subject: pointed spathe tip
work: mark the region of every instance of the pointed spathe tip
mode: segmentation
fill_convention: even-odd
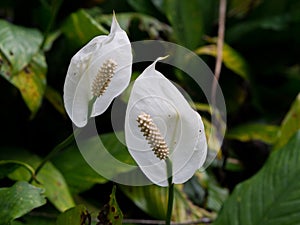
[[[114,10],[113,9],[113,14],[111,28],[110,33],[114,33],[119,31],[123,31],[120,26],[117,20],[116,15]]]
[[[165,55],[167,56],[159,57],[155,60],[155,62],[160,61],[167,59],[170,55]]]

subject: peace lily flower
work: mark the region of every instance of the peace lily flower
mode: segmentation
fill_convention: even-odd
[[[207,145],[203,123],[199,114],[194,111],[183,96],[174,85],[159,72],[155,68],[157,61],[164,58],[159,58],[153,63],[136,79],[131,92],[126,112],[125,123],[125,137],[127,146],[130,153],[149,180],[158,185],[163,186],[168,186],[167,160],[171,161],[172,169],[173,183],[183,183],[192,177],[196,170],[202,166],[205,160],[207,152]]]
[[[78,127],[84,127],[87,123],[89,117],[94,117],[103,113],[108,107],[114,98],[123,92],[130,82],[132,58],[131,47],[130,42],[125,31],[121,29],[114,15],[113,18],[111,28],[109,35],[103,35],[95,37],[72,57],[68,70],[64,86],[64,102],[66,110],[73,123]]]

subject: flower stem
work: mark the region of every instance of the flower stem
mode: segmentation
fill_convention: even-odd
[[[171,223],[171,219],[173,206],[174,194],[174,186],[172,172],[172,163],[170,159],[168,157],[166,160],[167,167],[168,185],[168,203],[167,212],[166,221],[166,225],[170,225]]]

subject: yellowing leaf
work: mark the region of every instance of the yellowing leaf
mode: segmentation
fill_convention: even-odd
[[[165,219],[166,214],[167,210],[167,188],[160,187],[156,185],[152,185],[148,186],[120,186],[125,195],[129,198],[141,209],[147,213],[151,216],[157,219]],[[172,220],[178,222],[190,221],[198,219],[205,217],[212,218],[213,214],[195,205],[189,200],[187,196],[183,191],[183,185],[174,185],[174,203],[173,207]]]
[[[75,207],[71,208],[58,216],[56,223],[58,225],[79,225],[90,224],[91,218],[91,217],[89,213],[84,205],[78,205]]]
[[[112,192],[110,196],[110,200],[108,204],[104,205],[103,209],[100,212],[97,218],[99,219],[99,223],[97,223],[97,225],[108,224],[118,225],[122,225],[123,215],[121,210],[120,209],[116,200],[115,194],[116,190],[116,186],[113,186],[113,188]]]
[[[227,68],[231,70],[242,77],[244,79],[248,81],[249,81],[249,75],[248,66],[246,62],[240,54],[228,45],[224,43],[223,50],[223,62]],[[208,55],[216,57],[217,55],[217,48],[216,44],[210,44],[212,45],[208,45],[198,48],[195,52],[196,54],[201,55]]]
[[[31,112],[35,114],[39,108],[42,102],[43,97],[46,86],[46,79],[45,75],[46,71],[46,65],[45,60],[43,55],[36,55],[33,59],[31,63],[16,75],[12,77],[11,82],[13,84],[19,89],[24,100]]]

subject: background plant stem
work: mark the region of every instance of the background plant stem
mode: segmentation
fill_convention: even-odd
[[[214,81],[212,85],[211,97],[213,105],[214,107],[215,105],[216,99],[216,90],[218,81],[219,81],[222,64],[223,52],[224,37],[225,29],[226,11],[226,7],[227,1],[225,0],[220,0],[219,11],[219,21],[218,26],[219,24],[218,30],[217,49],[217,56],[216,60],[215,71],[214,70],[215,77]]]

